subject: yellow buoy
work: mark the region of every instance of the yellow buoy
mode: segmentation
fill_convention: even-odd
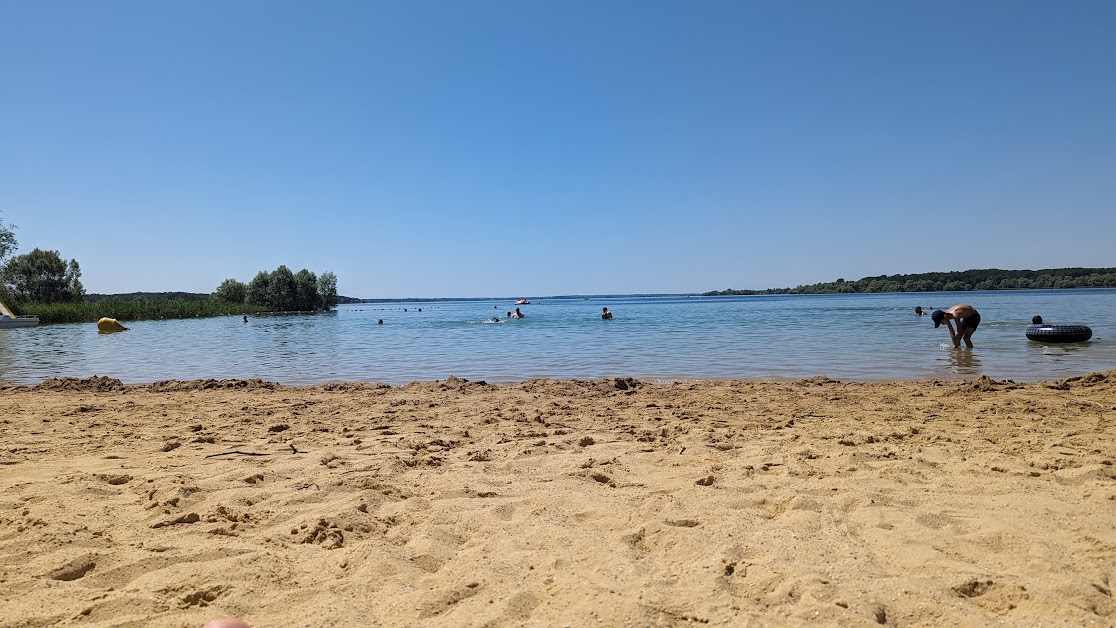
[[[120,322],[115,319],[105,317],[100,319],[97,323],[98,330],[102,332],[126,331],[128,328],[123,326]]]

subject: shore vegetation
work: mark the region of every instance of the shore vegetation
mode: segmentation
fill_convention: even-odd
[[[269,311],[267,307],[242,304],[231,304],[208,300],[203,301],[180,299],[157,299],[153,300],[114,300],[38,303],[16,302],[10,305],[17,315],[37,315],[42,323],[74,323],[95,322],[104,316],[124,321],[176,319],[264,313]]]
[[[294,274],[284,265],[271,272],[261,271],[248,285],[228,278],[211,294],[175,292],[85,295],[79,280],[80,270],[76,261],[63,262],[57,252],[42,252],[37,249],[30,254],[12,258],[4,267],[3,298],[17,315],[37,315],[42,323],[74,323],[95,322],[104,316],[125,321],[174,319],[270,313],[326,311],[337,305],[336,277],[331,271],[318,275],[305,269]]]

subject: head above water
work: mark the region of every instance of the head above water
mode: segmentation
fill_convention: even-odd
[[[931,319],[933,320],[935,328],[939,327],[944,319],[945,315],[945,312],[941,310],[935,310],[931,315]]]
[[[1032,324],[1037,325],[1041,325],[1043,322],[1042,316],[1037,315],[1032,318]]]

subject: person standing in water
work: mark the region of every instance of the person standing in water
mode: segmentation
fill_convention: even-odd
[[[949,330],[954,347],[959,347],[963,339],[967,346],[972,349],[973,345],[971,338],[980,323],[980,314],[969,304],[958,304],[944,311],[936,309],[931,315],[935,328],[939,327],[944,320]],[[952,321],[957,320],[957,329],[955,332]]]
[[[601,318],[605,320],[609,320],[613,319],[613,314],[609,311],[607,307],[603,307],[602,310]]]

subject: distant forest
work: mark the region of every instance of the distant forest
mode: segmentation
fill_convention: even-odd
[[[706,296],[784,294],[823,294],[956,291],[989,290],[1098,288],[1116,287],[1116,268],[1063,268],[1065,269],[1021,270],[980,269],[962,271],[900,275],[881,275],[850,281],[840,278],[833,282],[826,282],[787,288],[776,288],[761,290],[746,290],[730,289],[702,293]]]

